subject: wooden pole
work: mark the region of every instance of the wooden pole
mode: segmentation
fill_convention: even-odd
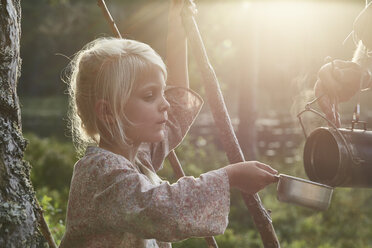
[[[36,202],[38,209],[39,216],[38,217],[38,221],[40,230],[47,241],[50,248],[57,248],[57,246],[53,237],[49,229],[43,214],[43,210],[38,203],[39,202]]]
[[[122,38],[114,21],[104,1],[105,0],[98,0],[98,6],[101,7],[103,13],[111,28],[113,32],[117,38]],[[182,177],[186,175],[185,174],[174,150],[172,150],[167,157],[177,178],[177,179]],[[205,237],[205,240],[208,246],[208,248],[218,248],[218,246],[216,242],[214,237]]]
[[[101,9],[106,20],[109,24],[110,28],[117,38],[122,38],[122,37],[117,27],[115,22],[110,13],[106,5],[104,0],[98,0],[97,4]]]
[[[241,150],[234,132],[219,85],[216,75],[208,59],[204,45],[196,23],[194,17],[190,15],[188,10],[185,7],[182,13],[184,27],[186,31],[189,43],[203,78],[205,90],[214,120],[219,132],[220,139],[224,146],[224,148],[230,163],[235,163],[244,161],[244,157]],[[269,214],[262,205],[258,194],[250,195],[251,194],[242,193],[243,198],[247,207],[253,218],[255,224],[261,236],[264,246],[270,248],[275,248],[280,246],[273,227],[271,218]]]

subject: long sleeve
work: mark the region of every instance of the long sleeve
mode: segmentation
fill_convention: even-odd
[[[111,169],[97,179],[99,187],[93,199],[93,205],[98,218],[96,224],[107,230],[120,230],[133,233],[137,236],[145,239],[154,238],[160,241],[170,242],[196,236],[209,236],[223,233],[227,225],[230,200],[230,196],[228,178],[224,169],[220,169],[203,174],[198,178],[190,177],[183,177],[171,186],[167,181],[155,186],[129,162],[123,166],[123,161],[118,161],[118,167],[113,162],[109,165]]]

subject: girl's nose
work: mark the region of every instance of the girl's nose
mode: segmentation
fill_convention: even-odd
[[[162,100],[160,107],[160,110],[163,111],[168,111],[170,107],[170,104],[169,103],[163,95]]]

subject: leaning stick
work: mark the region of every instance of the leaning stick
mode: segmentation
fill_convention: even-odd
[[[182,13],[183,24],[186,31],[189,43],[203,78],[205,90],[209,104],[214,120],[219,132],[219,136],[224,148],[230,163],[235,163],[244,161],[244,157],[233,129],[219,85],[215,72],[209,61],[201,36],[194,18],[185,7]],[[242,193],[243,198],[248,209],[261,236],[265,248],[266,247],[281,247],[275,233],[270,215],[264,208],[262,205],[258,194],[250,195],[251,194]]]
[[[103,14],[105,18],[109,24],[110,28],[117,38],[122,38],[122,37],[117,27],[115,22],[110,13],[106,5],[104,0],[98,0],[98,5],[102,10]]]
[[[120,33],[104,1],[105,0],[98,0],[98,5],[101,9],[113,32],[117,38],[122,38]],[[174,150],[171,150],[168,156],[168,159],[170,163],[175,175],[176,175],[177,179],[182,177],[186,175],[185,174]],[[218,248],[218,246],[216,242],[214,237],[205,237],[206,243],[207,241],[208,248]]]
[[[51,233],[49,229],[43,214],[44,211],[40,206],[37,200],[36,203],[38,215],[38,219],[39,227],[50,248],[57,248],[57,246]]]

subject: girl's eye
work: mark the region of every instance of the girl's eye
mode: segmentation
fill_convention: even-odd
[[[152,92],[148,92],[150,93],[145,94],[143,98],[145,101],[149,101],[153,100],[154,96],[154,93]]]

